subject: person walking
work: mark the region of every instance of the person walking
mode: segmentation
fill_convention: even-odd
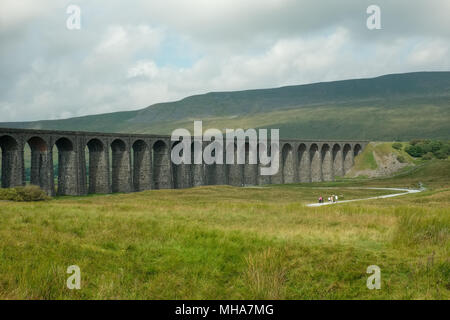
[[[336,195],[335,195],[335,200],[336,204],[338,200],[338,196]]]

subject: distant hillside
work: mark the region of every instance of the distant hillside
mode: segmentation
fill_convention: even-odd
[[[192,128],[193,120],[203,120],[204,127],[223,128],[280,128],[280,135],[285,138],[340,139],[364,139],[381,141],[402,140],[421,138],[450,139],[450,72],[421,72],[413,73],[388,75],[370,79],[358,79],[278,88],[229,92],[216,92],[193,96],[174,102],[156,104],[140,110],[96,115],[60,120],[6,123],[0,123],[1,127],[117,132],[152,133],[170,134],[173,129],[181,127]]]

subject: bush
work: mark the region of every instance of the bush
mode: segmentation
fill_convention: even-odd
[[[443,145],[439,151],[437,152],[441,152],[447,155],[447,156],[450,155],[450,143]]]
[[[422,159],[427,160],[432,160],[434,155],[432,154],[434,153],[429,152],[422,156]]]
[[[430,151],[434,153],[435,153],[442,149],[443,145],[444,144],[440,141],[432,141],[429,145],[431,150]]]
[[[437,159],[447,159],[448,155],[446,151],[445,153],[445,150],[440,150],[436,152],[435,155]]]
[[[427,159],[431,159],[429,153],[432,153],[436,158],[441,159],[446,159],[450,152],[450,141],[443,141],[421,140],[414,140],[409,143],[411,144],[404,149],[410,155],[414,157],[422,157],[427,154]]]
[[[402,155],[398,155],[397,157],[397,161],[401,163],[405,163],[407,162],[404,156]]]
[[[419,143],[423,142],[423,140],[418,139],[414,139],[410,141],[410,145],[414,146]]]
[[[397,150],[401,150],[403,145],[401,143],[397,142],[396,142],[392,144],[392,147]]]
[[[37,186],[30,185],[32,186],[18,187],[6,189],[0,189],[0,200],[21,201],[45,201],[51,199],[42,189]]]
[[[418,145],[417,144],[415,145],[411,145],[406,147],[405,150],[407,153],[413,157],[420,157],[425,153],[423,149]]]

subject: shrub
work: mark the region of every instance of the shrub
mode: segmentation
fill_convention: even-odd
[[[429,145],[431,150],[430,151],[434,153],[435,153],[442,149],[443,145],[444,144],[440,141],[432,141]]]
[[[443,145],[442,145],[441,149],[436,152],[435,154],[437,157],[437,153],[442,153],[444,155],[448,155],[446,156],[450,155],[450,143],[448,143]]]
[[[435,155],[437,159],[447,159],[448,155],[446,151],[444,150],[440,150],[436,152]]]
[[[410,145],[415,146],[417,144],[422,142],[423,140],[418,139],[414,139],[410,141]]]
[[[409,143],[411,144],[404,149],[410,155],[414,157],[421,157],[429,153],[433,153],[436,158],[442,159],[446,159],[450,152],[450,141],[422,140],[414,140]],[[429,160],[429,155],[427,157]]]
[[[421,159],[428,160],[432,160],[433,158],[433,153],[429,152],[427,153],[421,157],[423,158]]]
[[[401,163],[405,163],[407,162],[404,156],[402,155],[398,155],[397,157],[397,161]]]
[[[397,150],[401,150],[402,148],[402,144],[398,142],[396,142],[392,144],[392,147]]]
[[[21,201],[45,201],[51,199],[47,195],[42,189],[37,186],[30,185],[32,186],[18,187],[6,189],[0,189],[0,200]]]
[[[0,189],[0,200],[13,200],[15,199],[17,194],[15,190],[16,189],[10,188],[8,189]]]
[[[411,145],[405,148],[405,151],[410,155],[414,157],[421,157],[424,153],[424,152],[420,146],[420,145],[415,144],[417,145]]]

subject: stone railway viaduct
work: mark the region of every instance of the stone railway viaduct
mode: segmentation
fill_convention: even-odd
[[[271,176],[260,176],[258,165],[252,164],[174,165],[170,159],[171,148],[177,143],[170,140],[170,136],[134,134],[120,134],[0,128],[1,168],[1,187],[5,188],[25,185],[25,147],[28,143],[31,150],[30,184],[39,186],[51,195],[84,195],[90,193],[99,193],[132,192],[153,189],[185,188],[203,185],[231,185],[238,186],[303,182],[332,181],[335,175],[342,176],[353,166],[355,156],[367,145],[368,141],[323,141],[301,140],[280,140],[280,161],[278,174]],[[57,182],[55,187],[53,155],[55,149],[58,154]],[[248,152],[246,152],[246,164],[248,161]],[[204,142],[203,148],[208,144]]]

